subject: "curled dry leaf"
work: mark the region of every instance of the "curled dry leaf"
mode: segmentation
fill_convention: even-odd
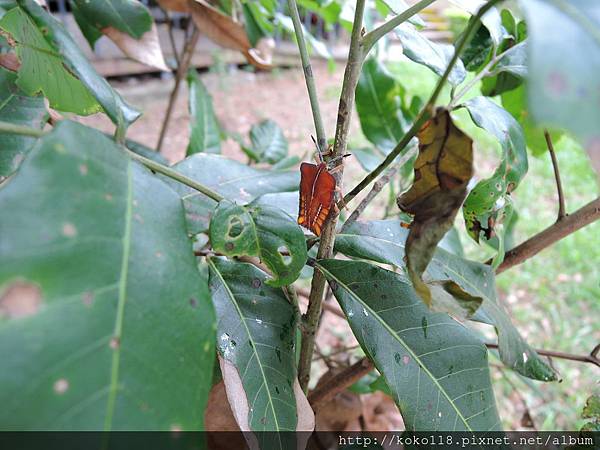
[[[151,29],[142,35],[139,40],[113,27],[108,27],[101,29],[102,33],[112,40],[123,52],[127,56],[145,65],[156,68],[162,71],[170,71],[165,62],[160,45],[156,26],[153,22]]]
[[[258,68],[266,70],[272,68],[270,59],[270,55],[263,54],[258,48],[253,48],[250,42],[243,25],[232,18],[222,13],[204,0],[189,0],[188,4],[191,10],[192,17],[198,29],[214,42],[223,47],[238,51],[244,54],[249,63]]]
[[[414,216],[406,243],[406,256],[408,273],[416,291],[429,307],[432,302],[432,296],[429,288],[422,279],[422,275],[432,258],[438,243],[451,227],[457,213],[467,194],[467,185],[473,174],[473,159],[472,140],[455,126],[448,111],[440,107],[434,117],[427,122],[418,133],[419,145],[419,154],[414,166],[414,182],[410,189],[397,198],[397,203],[401,210]]]

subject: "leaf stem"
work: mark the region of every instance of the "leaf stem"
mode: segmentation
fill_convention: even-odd
[[[556,182],[559,206],[558,213],[557,221],[560,221],[564,219],[566,215],[566,211],[565,200],[562,185],[558,162],[551,137],[547,129],[545,129],[544,134],[547,145],[548,150],[550,155],[553,167]]]
[[[370,51],[377,41],[398,26],[418,13],[436,0],[421,0],[386,22],[365,35],[363,39],[363,43],[365,55]]]
[[[478,27],[481,17],[497,3],[502,0],[490,0],[480,8],[474,17],[475,20],[471,20],[457,45],[453,56],[444,72],[433,91],[430,98],[418,115],[412,126],[392,151],[388,155],[381,164],[370,173],[344,197],[343,201],[338,203],[338,207],[351,201],[359,193],[387,168],[405,148],[421,127],[430,117],[434,106],[454,66],[467,44],[472,38]]]
[[[193,180],[170,168],[138,154],[130,150],[123,146],[123,148],[129,156],[153,171],[160,173],[181,183],[198,191],[217,202],[224,200],[223,196],[204,185]]]
[[[43,130],[25,126],[23,126],[7,122],[0,121],[0,133],[4,133],[21,135],[25,136],[36,137],[38,138],[43,136],[48,133]]]
[[[296,0],[288,0],[288,4],[293,24],[302,63],[305,80],[310,102],[315,129],[317,137],[317,142],[319,149],[322,153],[326,151],[327,141],[318,99],[316,86],[309,55],[307,49],[302,25],[300,19],[298,10]]]
[[[366,0],[357,0],[347,62],[344,75],[338,110],[335,139],[332,158],[345,154],[351,114],[354,105],[355,91],[364,59],[361,38],[363,18]],[[298,375],[300,385],[306,393],[310,377],[310,370],[317,331],[322,309],[322,303],[326,280],[322,272],[315,269],[311,284],[311,290],[309,296],[309,302],[305,318],[299,364]],[[337,215],[333,214],[327,221],[320,238],[317,259],[330,258],[333,252],[337,219]],[[341,169],[334,174],[338,186],[340,186],[343,174],[343,164]]]
[[[156,149],[157,152],[160,152],[165,139],[171,117],[178,95],[181,83],[190,66],[191,62],[200,34],[198,29],[194,24],[194,29],[192,34],[188,41],[187,41],[180,58],[181,62],[178,66],[176,74],[175,83],[170,95],[168,106],[160,133]]]

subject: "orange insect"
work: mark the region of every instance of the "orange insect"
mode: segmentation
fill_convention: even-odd
[[[330,172],[325,162],[320,162],[318,165],[306,162],[301,164],[300,169],[301,173],[298,224],[312,231],[319,237],[325,221],[331,209],[334,202],[336,187],[336,180]]]

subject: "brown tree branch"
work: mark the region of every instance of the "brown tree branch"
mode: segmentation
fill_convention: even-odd
[[[571,214],[530,238],[516,247],[506,252],[504,259],[501,265],[497,268],[496,273],[499,274],[512,267],[522,263],[556,242],[600,218],[600,197],[599,197]]]
[[[332,159],[345,154],[352,110],[354,103],[355,91],[364,59],[361,36],[364,11],[366,0],[357,0],[347,62],[344,75],[338,110],[338,114]],[[307,311],[305,316],[304,329],[299,362],[298,375],[300,386],[306,392],[310,377],[310,369],[315,339],[321,314],[322,304],[326,280],[324,275],[315,268],[311,284],[311,289]],[[317,259],[323,259],[330,258],[333,252],[337,215],[330,215],[320,237]],[[341,169],[334,174],[337,186],[341,186],[343,171],[343,164]]]
[[[556,182],[558,197],[559,208],[557,221],[561,220],[566,216],[565,201],[562,186],[558,163],[553,144],[551,137],[547,129],[545,129],[544,134],[547,145],[548,150],[550,155],[553,167]]]
[[[192,35],[186,43],[180,59],[181,61],[177,69],[174,87],[170,95],[169,102],[157,144],[156,151],[160,152],[164,141],[171,117],[178,95],[181,83],[187,72],[190,66],[195,49],[201,33],[195,25]]]

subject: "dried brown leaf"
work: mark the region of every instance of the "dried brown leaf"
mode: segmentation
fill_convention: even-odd
[[[101,30],[103,34],[110,38],[123,52],[127,56],[145,65],[156,68],[162,71],[170,71],[165,62],[159,41],[156,25],[153,23],[151,29],[142,35],[139,40],[134,38],[128,34],[112,27],[107,27]]]
[[[429,307],[432,303],[431,289],[423,282],[422,275],[432,258],[438,243],[451,227],[457,213],[467,194],[467,185],[473,174],[473,159],[472,140],[453,124],[449,111],[439,108],[434,117],[427,122],[418,133],[419,145],[419,154],[414,166],[414,182],[410,189],[397,198],[397,203],[401,210],[414,215],[406,243],[406,254],[408,273],[415,289]]]
[[[158,0],[159,5],[164,9],[167,10],[184,13],[189,13],[190,9],[188,0]]]

